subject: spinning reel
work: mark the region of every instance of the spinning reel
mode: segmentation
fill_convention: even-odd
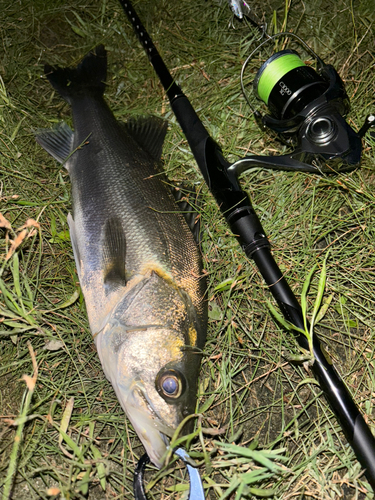
[[[284,170],[295,170],[309,172],[332,173],[352,170],[360,164],[362,147],[362,138],[370,127],[375,126],[375,116],[369,114],[359,132],[354,131],[346,121],[344,117],[350,109],[349,99],[340,76],[332,65],[327,64],[299,37],[292,33],[280,33],[270,37],[263,32],[267,39],[258,46],[248,57],[243,65],[241,73],[241,86],[245,97],[254,114],[256,120],[262,130],[269,130],[276,134],[281,141],[295,149],[290,154],[278,156],[248,156],[238,161],[229,168],[236,176],[253,166]],[[253,82],[254,93],[268,108],[270,114],[263,114],[254,107],[247,95],[244,83],[244,72],[250,60],[267,44],[274,44],[279,37],[286,37],[296,42],[315,60],[317,69],[303,62],[297,51],[288,48],[273,53],[260,67]]]

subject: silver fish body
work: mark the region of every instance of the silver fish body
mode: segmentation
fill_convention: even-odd
[[[70,155],[65,164],[71,180],[74,217],[68,216],[71,238],[80,282],[85,299],[90,326],[105,375],[111,383],[123,408],[141,439],[152,462],[158,467],[162,466],[168,440],[182,419],[195,411],[197,381],[206,332],[207,314],[204,297],[205,288],[199,251],[184,217],[180,214],[159,165],[166,128],[165,122],[156,118],[131,121],[125,125],[116,120],[103,98],[106,69],[106,52],[101,45],[83,59],[76,69],[46,68],[46,74],[52,85],[72,105],[74,133],[64,124],[54,131],[38,133],[37,141],[59,161]]]

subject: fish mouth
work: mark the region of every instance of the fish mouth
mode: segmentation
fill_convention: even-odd
[[[159,469],[164,465],[170,438],[173,436],[175,429],[166,423],[158,414],[147,396],[147,394],[140,382],[135,382],[126,401],[126,411],[127,415],[143,445],[152,463]]]

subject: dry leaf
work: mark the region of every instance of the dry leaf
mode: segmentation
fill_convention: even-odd
[[[27,387],[30,392],[33,392],[35,387],[35,383],[34,378],[29,376],[29,375],[24,374],[23,376],[22,374],[22,381],[23,379],[26,383]]]
[[[0,213],[0,227],[3,227],[8,230],[11,230],[11,225],[7,219]]]
[[[60,340],[56,339],[51,339],[53,340],[48,341],[43,348],[45,350],[52,351],[56,351],[60,349],[64,346],[64,342]]]
[[[38,229],[40,228],[40,224],[38,222],[31,218],[32,219],[28,219],[24,225],[17,229],[17,231],[19,231],[23,229],[33,227]]]
[[[9,260],[14,253],[15,251],[20,245],[23,241],[27,235],[27,231],[25,228],[24,230],[20,232],[14,240],[11,240],[11,246],[6,256],[6,260]]]
[[[33,366],[34,370],[33,376],[31,378],[30,376],[25,374],[22,376],[22,380],[24,380],[26,384],[29,391],[33,393],[36,384],[38,372],[38,368],[36,359],[34,351],[32,346],[30,342],[28,342],[28,347],[32,361]]]
[[[60,494],[60,489],[57,487],[50,487],[47,491],[47,495],[50,496],[55,496],[59,494]]]
[[[5,423],[6,423],[11,426],[15,425],[16,423],[17,422],[13,419],[7,418],[5,418],[1,421]]]

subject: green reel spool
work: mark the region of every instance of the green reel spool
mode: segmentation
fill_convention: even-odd
[[[323,80],[313,68],[306,65],[295,51],[289,49],[285,49],[274,54],[263,64],[257,73],[254,82],[254,87],[256,94],[268,107],[273,115],[279,119],[285,119],[290,118],[297,114],[312,101],[324,93],[327,88],[327,82]]]

